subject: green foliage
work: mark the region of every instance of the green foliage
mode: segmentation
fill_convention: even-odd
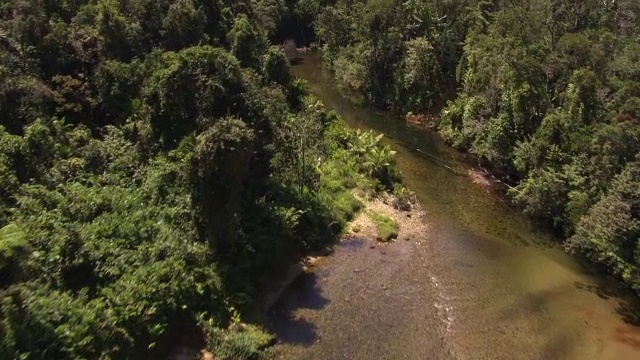
[[[604,3],[593,0],[575,2],[538,0],[520,2],[458,1],[338,1],[318,13],[316,28],[325,59],[340,86],[360,95],[372,105],[402,112],[440,111],[438,129],[448,143],[476,156],[481,164],[490,168],[513,188],[508,192],[528,216],[570,238],[568,247],[586,255],[592,262],[617,275],[638,291],[639,287],[636,223],[640,219],[628,192],[636,181],[631,179],[640,149],[640,83],[638,33],[634,30],[640,22],[640,9],[635,2],[628,0]]]
[[[339,126],[341,140],[357,137],[315,99],[307,98],[305,86],[290,76],[288,59],[280,49],[267,46],[265,31],[258,24],[259,12],[276,2],[216,0],[125,0],[33,1],[1,1],[0,15],[0,359],[119,359],[160,358],[170,352],[181,332],[202,332],[217,358],[256,358],[274,339],[256,324],[240,324],[241,313],[252,310],[261,275],[287,265],[297,254],[332,242],[361,205],[351,193],[357,185],[381,182],[396,172],[389,151],[372,146],[364,153],[355,153],[332,132]],[[305,1],[286,3],[300,26],[308,28],[321,2]],[[379,156],[362,169],[370,154]]]
[[[221,329],[214,326],[210,321],[205,327],[205,335],[208,348],[215,354],[216,358],[227,360],[253,360],[259,358],[265,348],[272,344],[275,340],[274,336],[267,333],[262,329],[254,325],[246,324],[235,322],[227,329]]]
[[[262,59],[261,71],[267,83],[275,83],[285,87],[291,86],[292,80],[290,73],[289,61],[284,53],[278,47],[270,47],[263,56]]]
[[[229,33],[228,38],[231,44],[231,52],[240,62],[244,66],[256,66],[259,62],[259,56],[263,53],[266,46],[265,39],[262,38],[260,33],[249,20],[246,16],[242,15],[235,19],[234,24]]]
[[[306,46],[314,42],[316,38],[313,27],[314,21],[321,9],[331,3],[331,0],[252,0],[253,13],[260,27],[274,44],[280,44],[288,42],[301,47]]]
[[[318,168],[323,152],[321,139],[324,131],[323,116],[320,103],[308,98],[305,109],[296,116],[287,118],[275,129],[276,141],[279,151],[274,159],[274,164],[278,167],[289,170],[282,177],[283,181],[295,187],[300,195],[306,191],[316,191],[318,186],[319,178]]]
[[[21,265],[25,258],[29,253],[29,245],[24,232],[17,224],[10,224],[0,229],[0,275],[2,279],[1,284],[6,285],[5,283],[10,283],[19,279],[22,275]]]
[[[372,105],[403,112],[414,111],[423,111],[440,102],[448,80],[452,81],[462,50],[461,44],[467,31],[470,15],[466,7],[475,1],[440,2],[432,1],[402,1],[388,0],[356,2],[341,0],[320,10],[315,23],[318,38],[323,42],[323,57],[332,69],[338,84],[361,95]]]
[[[177,53],[169,52],[163,53],[158,63],[152,63],[153,73],[144,86],[144,99],[149,109],[154,137],[167,146],[174,146],[182,137],[195,130],[205,129],[215,118],[240,111],[242,104],[241,94],[243,87],[238,61],[223,49],[208,47],[193,47]]]
[[[195,170],[196,174],[194,200],[198,207],[202,225],[206,230],[208,239],[216,242],[215,247],[222,257],[235,251],[240,214],[242,207],[242,198],[249,190],[247,184],[252,175],[250,166],[255,144],[255,135],[242,120],[235,118],[227,118],[220,121],[198,136],[195,160]]]
[[[335,78],[337,82],[341,87],[357,94],[366,91],[367,71],[365,62],[366,60],[362,51],[363,49],[355,47],[347,47],[339,51],[335,59],[332,63]]]
[[[377,232],[377,237],[378,241],[384,242],[388,242],[398,237],[399,226],[396,221],[392,218],[385,215],[374,212],[369,212],[368,215],[375,225]]]
[[[9,134],[0,126],[0,225],[4,226],[6,220],[9,215],[9,209],[13,204],[13,197],[19,186],[19,174],[21,162],[21,149],[23,140],[21,137]]]
[[[395,153],[388,145],[382,146],[378,144],[384,135],[374,136],[373,132],[357,132],[350,144],[349,151],[363,159],[359,164],[359,171],[376,180],[380,186],[387,190],[393,190],[395,184],[400,178],[395,165],[395,161],[394,157]]]
[[[594,262],[604,267],[620,278],[637,292],[640,292],[640,219],[640,194],[638,181],[640,177],[640,164],[637,160],[628,164],[623,171],[616,177],[606,195],[600,199],[578,223],[575,235],[568,240],[567,247],[571,250],[578,251]]]
[[[406,112],[413,111],[425,111],[432,107],[436,101],[441,95],[443,88],[442,80],[443,72],[438,61],[436,52],[434,48],[426,38],[421,37],[410,40],[406,44],[406,52],[397,69],[397,75],[396,92],[394,100],[394,106],[398,107],[400,111]]]
[[[0,326],[3,339],[0,349],[7,358],[19,358],[27,356],[31,358],[45,359],[54,358],[91,358],[100,357],[109,359],[129,355],[118,350],[119,347],[131,347],[132,338],[117,325],[115,317],[105,310],[104,302],[88,301],[86,293],[76,297],[69,293],[51,289],[46,284],[30,283],[11,288],[3,296],[1,309],[2,315]]]
[[[191,46],[196,45],[200,42],[206,42],[205,26],[207,18],[201,6],[197,8],[193,0],[178,0],[170,5],[166,15],[162,22],[163,28],[160,34],[165,38],[166,48],[171,50],[175,50]]]
[[[325,201],[329,204],[331,204],[331,210],[334,217],[340,221],[340,225],[343,226],[349,221],[354,218],[355,214],[362,209],[363,205],[360,201],[353,196],[353,194],[346,189],[340,189],[340,191],[336,188],[330,189],[331,185],[327,183],[327,188],[324,192]]]

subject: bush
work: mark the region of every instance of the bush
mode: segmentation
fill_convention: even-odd
[[[205,332],[205,338],[208,348],[214,355],[215,359],[226,360],[250,360],[257,359],[262,353],[264,349],[273,344],[275,337],[257,326],[245,324],[237,320],[227,329],[223,329],[215,326],[213,321],[206,322],[202,326]]]
[[[338,220],[340,220],[343,224],[353,219],[356,213],[362,209],[363,204],[358,200],[349,192],[343,191],[333,197],[332,202],[332,206],[334,214]]]
[[[395,209],[402,211],[410,211],[413,204],[417,203],[416,195],[410,190],[402,185],[398,185],[394,190],[395,197],[392,204]]]

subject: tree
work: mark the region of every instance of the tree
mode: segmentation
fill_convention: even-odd
[[[316,191],[318,184],[318,175],[316,166],[321,156],[321,144],[319,140],[322,136],[323,126],[318,114],[314,108],[319,104],[306,104],[307,109],[298,116],[289,118],[277,131],[276,137],[279,147],[285,151],[280,151],[280,167],[287,169],[291,179],[287,179],[295,188],[297,192],[301,194],[307,191]]]
[[[243,197],[248,195],[247,184],[251,178],[250,166],[255,148],[256,135],[242,120],[235,118],[226,118],[217,122],[199,136],[197,140],[195,167],[196,176],[194,197],[199,210],[200,220],[207,238],[221,257],[230,258],[239,248],[238,239],[240,227],[241,210],[243,205]]]
[[[403,111],[416,111],[420,112],[430,109],[440,97],[443,90],[442,71],[433,47],[426,38],[420,38],[412,39],[406,43],[406,53],[401,61],[397,71],[397,79],[395,104]]]
[[[165,146],[176,146],[182,137],[197,129],[205,129],[217,118],[230,113],[238,113],[242,108],[242,99],[243,85],[238,61],[223,49],[209,47],[193,47],[176,53],[170,52],[164,53],[156,64],[152,64],[154,71],[144,86],[143,96],[150,109],[150,120],[155,138],[160,140]]]
[[[241,15],[235,19],[234,24],[230,31],[229,30],[228,38],[231,45],[231,52],[240,62],[243,66],[250,67],[256,67],[259,63],[259,55],[263,52],[266,47],[266,43],[261,33],[256,29],[253,26],[246,15]]]
[[[590,209],[589,213],[579,222],[575,235],[569,239],[567,246],[570,250],[582,253],[595,263],[605,266],[609,272],[619,277],[636,291],[640,293],[640,228],[640,194],[638,180],[640,176],[640,162],[636,160],[628,164],[625,169],[613,182],[606,196]]]
[[[163,26],[162,35],[166,44],[166,48],[170,50],[177,50],[206,41],[204,30],[207,19],[201,8],[197,8],[192,0],[178,0],[170,5],[167,14],[163,20]]]
[[[355,172],[326,170],[345,166],[330,155],[339,150],[323,130],[339,121],[318,104],[302,109],[307,90],[290,76],[288,59],[277,47],[268,48],[263,30],[256,24],[254,0],[0,0],[0,359],[100,359],[159,358],[171,352],[175,337],[186,330],[206,334],[208,343],[228,356],[257,355],[273,340],[258,324],[242,324],[242,314],[254,307],[260,276],[290,261],[293,255],[333,241],[347,213],[352,217],[359,204],[344,184]],[[288,1],[286,7],[307,23],[320,3]],[[296,150],[290,163],[274,161],[274,156],[288,157],[291,144]],[[319,168],[321,153],[331,163],[327,168]],[[275,135],[292,130],[286,142]],[[331,181],[334,186],[320,194],[320,188]]]

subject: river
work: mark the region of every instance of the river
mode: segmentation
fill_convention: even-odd
[[[275,305],[270,316],[273,328],[280,340],[275,350],[277,358],[288,359],[613,359],[640,359],[640,331],[629,303],[606,287],[611,282],[585,272],[575,259],[563,252],[555,239],[536,229],[498,195],[464,175],[470,169],[460,155],[446,146],[436,134],[408,126],[394,116],[355,105],[337,89],[315,53],[300,54],[301,62],[292,68],[293,74],[307,81],[310,89],[330,110],[334,110],[352,126],[386,134],[385,141],[397,151],[397,160],[406,185],[414,192],[427,212],[428,231],[416,241],[398,241],[390,246],[373,249],[359,242],[346,242],[337,246],[334,253],[298,279]]]

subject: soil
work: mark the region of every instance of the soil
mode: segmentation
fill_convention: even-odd
[[[427,230],[427,226],[424,220],[425,212],[417,203],[411,203],[409,211],[402,211],[394,207],[395,198],[387,193],[382,196],[367,200],[359,197],[359,200],[365,204],[364,210],[360,212],[347,228],[349,230],[347,234],[343,236],[342,241],[356,238],[370,242],[375,246],[377,237],[376,226],[367,214],[368,212],[372,212],[384,215],[394,219],[399,226],[398,238],[395,241],[409,241],[425,234]]]

